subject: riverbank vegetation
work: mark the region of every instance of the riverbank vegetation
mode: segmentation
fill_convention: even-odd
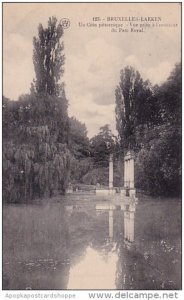
[[[120,141],[122,152],[132,148],[136,154],[136,187],[142,189],[153,195],[181,195],[181,102],[181,64],[177,64],[166,81],[159,86],[152,86],[149,81],[143,81],[139,72],[134,70],[132,67],[127,67],[121,71],[120,82],[116,90],[116,113],[117,129],[120,137]]]

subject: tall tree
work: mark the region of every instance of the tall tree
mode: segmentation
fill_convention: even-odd
[[[36,78],[32,86],[32,96],[36,99],[34,104],[35,110],[35,115],[38,115],[38,125],[49,124],[53,133],[58,133],[58,139],[60,143],[67,142],[68,144],[69,125],[68,110],[68,101],[65,94],[64,83],[59,82],[64,71],[64,62],[65,58],[63,53],[64,45],[62,39],[63,31],[62,25],[57,21],[56,17],[50,17],[48,21],[48,25],[45,29],[42,24],[39,24],[38,29],[38,36],[33,38],[33,62],[35,70]]]
[[[50,17],[48,23],[48,28],[43,28],[42,24],[39,25],[38,30],[38,37],[34,37],[33,40],[34,49],[33,54],[33,61],[36,75],[35,88],[38,93],[47,93],[51,95],[55,95],[60,96],[61,90],[62,90],[59,81],[64,71],[63,67],[64,63],[64,59],[63,50],[64,46],[61,40],[63,33],[63,29],[61,24],[56,21],[58,20],[54,17]]]
[[[15,103],[7,99],[3,99],[3,122],[8,130],[3,130],[3,138],[6,139],[3,150],[4,159],[3,174],[4,178],[3,195],[5,201],[15,201],[20,202],[31,198],[52,195],[57,191],[64,193],[68,183],[70,175],[70,170],[71,154],[67,146],[68,141],[69,121],[67,109],[68,107],[68,102],[65,95],[64,85],[60,85],[59,81],[63,71],[64,56],[62,55],[63,45],[60,40],[63,34],[62,26],[57,24],[57,19],[53,17],[48,20],[48,28],[44,29],[42,25],[39,25],[38,32],[38,37],[34,39],[33,61],[35,68],[36,80],[32,86],[31,95],[22,95]]]
[[[155,122],[155,99],[154,95],[153,90],[149,81],[143,81],[139,72],[135,70],[132,67],[128,66],[121,70],[120,75],[120,82],[115,91],[116,103],[115,114],[116,112],[116,127],[118,131],[120,137],[121,145],[124,149],[135,149],[137,146],[136,135],[141,126],[145,125],[150,126]]]
[[[172,125],[177,125],[181,126],[182,103],[182,90],[181,86],[182,84],[181,63],[179,63],[175,65],[175,66],[167,80],[161,86],[157,87],[156,94],[156,95],[159,100],[161,108],[161,111],[163,122]]]

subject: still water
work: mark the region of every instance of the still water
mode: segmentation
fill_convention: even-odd
[[[78,200],[66,198],[57,199],[33,204],[7,205],[3,207],[3,289],[50,289],[161,289],[181,289],[181,243],[180,239],[181,231],[181,203],[175,200],[141,199],[138,203],[131,201],[124,203],[112,204],[107,201],[96,202],[85,199]]]

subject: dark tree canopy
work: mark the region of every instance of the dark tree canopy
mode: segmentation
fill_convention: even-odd
[[[108,165],[109,155],[109,154],[113,152],[115,148],[115,138],[112,133],[110,129],[109,130],[109,125],[106,124],[100,128],[99,133],[90,140],[91,150],[91,155],[93,158],[96,164],[102,165]]]
[[[34,49],[33,54],[33,61],[36,75],[36,79],[34,84],[35,86],[36,92],[41,93],[47,93],[51,95],[55,95],[60,96],[60,87],[59,81],[64,71],[63,67],[64,63],[64,59],[63,50],[64,46],[61,40],[63,33],[63,29],[61,24],[57,22],[57,18],[53,17],[49,19],[47,28],[43,28],[42,24],[39,25],[38,30],[38,37],[34,37],[33,40]]]
[[[172,71],[166,82],[165,82],[159,87],[157,87],[156,94],[156,95],[160,102],[162,118],[164,123],[172,124],[174,125],[181,124],[182,102],[182,80],[181,67],[181,63],[177,63]]]
[[[120,77],[120,82],[115,91],[116,103],[115,114],[116,112],[116,127],[120,137],[121,145],[122,149],[134,149],[137,147],[137,143],[136,136],[138,131],[145,125],[150,128],[154,124],[159,122],[159,108],[157,104],[153,89],[149,81],[144,81],[141,76],[139,72],[133,69],[133,67],[128,66],[121,70]]]
[[[70,127],[70,142],[71,150],[75,157],[81,159],[79,158],[84,158],[89,156],[89,140],[87,136],[87,132],[86,125],[83,123],[82,123],[74,117],[71,117],[69,121]]]

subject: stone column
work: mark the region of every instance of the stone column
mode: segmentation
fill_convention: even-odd
[[[130,161],[130,188],[134,188],[134,158],[131,158]]]
[[[130,212],[129,215],[129,240],[130,242],[134,242],[134,212]]]
[[[125,168],[124,173],[124,187],[127,188],[125,187],[129,186],[129,160],[125,159],[124,164],[124,170]]]
[[[112,189],[113,187],[113,154],[110,154],[109,159],[109,189]]]
[[[130,242],[134,242],[134,212],[126,211],[124,213],[124,239]]]
[[[113,238],[113,210],[111,210],[113,209],[109,210],[109,237],[112,238]]]
[[[134,155],[133,151],[128,151],[125,156],[124,159],[124,193],[125,195],[128,187],[128,192],[127,194],[130,196],[135,196],[134,176]]]
[[[128,230],[127,225],[127,213],[125,210],[124,215],[124,239],[126,240],[128,238],[127,233],[127,228]]]
[[[128,159],[128,187],[130,187],[130,181],[131,171],[130,167],[131,167],[130,163],[130,159]]]
[[[126,183],[127,179],[127,162],[128,161],[124,160],[124,187],[126,187],[127,181]]]

